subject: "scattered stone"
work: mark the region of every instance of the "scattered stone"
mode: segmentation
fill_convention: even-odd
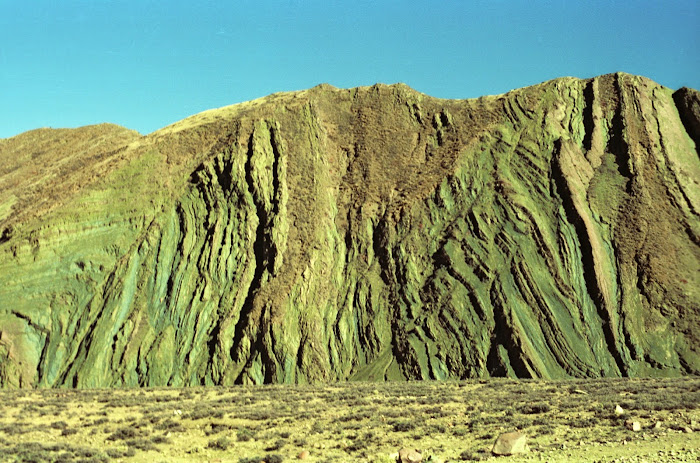
[[[617,415],[620,416],[624,414],[625,412],[623,408],[619,405],[616,405],[614,412],[616,416]]]
[[[582,395],[588,395],[588,393],[587,392],[580,389],[574,389],[572,392],[572,393]]]
[[[653,429],[653,430],[658,431],[659,431],[663,430],[663,426],[662,422],[658,421],[654,424]]]
[[[628,420],[625,422],[625,426],[630,430],[636,432],[641,431],[641,426],[640,422],[636,421]]]
[[[683,432],[688,433],[693,433],[693,429],[692,429],[689,427],[683,427]]]
[[[527,439],[527,436],[520,432],[516,431],[514,432],[504,433],[498,436],[493,446],[492,453],[496,455],[510,455],[529,452],[529,449],[526,443]]]
[[[297,455],[297,457],[299,460],[303,460],[309,457],[310,453],[308,452],[310,451],[304,450]]]
[[[416,449],[412,449],[404,448],[399,451],[398,458],[398,463],[421,463],[423,459],[421,453]]]

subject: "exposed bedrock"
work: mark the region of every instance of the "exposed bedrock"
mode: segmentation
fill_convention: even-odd
[[[326,85],[202,113],[144,137],[113,128],[99,136],[104,154],[80,158],[83,174],[52,172],[59,185],[70,185],[45,201],[37,212],[24,209],[45,195],[49,179],[20,177],[1,170],[0,181],[12,187],[0,195],[0,385],[7,387],[56,386],[83,387],[466,378],[496,376],[547,378],[618,376],[668,376],[700,373],[700,163],[695,143],[698,139],[698,92],[686,89],[674,92],[647,79],[624,73],[584,80],[563,78],[496,96],[470,100],[439,100],[398,85],[339,90]],[[0,161],[32,146],[29,134],[0,141]]]

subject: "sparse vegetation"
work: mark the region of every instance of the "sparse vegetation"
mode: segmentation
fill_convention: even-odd
[[[66,397],[56,398],[51,390],[0,391],[3,413],[0,417],[0,449],[12,461],[31,462],[115,461],[134,462],[208,460],[225,459],[234,453],[241,462],[293,461],[301,451],[309,451],[316,462],[392,462],[390,455],[405,446],[423,449],[424,454],[448,461],[480,461],[489,459],[492,444],[497,434],[517,428],[529,436],[532,450],[548,461],[570,461],[568,455],[595,456],[606,462],[606,455],[653,454],[656,462],[660,448],[692,449],[693,435],[700,434],[700,378],[671,379],[546,381],[482,380],[456,382],[350,383],[327,386],[279,386],[215,388],[73,391]],[[624,423],[629,419],[641,422],[642,431],[631,432]],[[623,415],[615,412],[616,404],[624,409]],[[424,397],[441,397],[441,403]],[[653,428],[657,422],[662,423],[661,430]]]

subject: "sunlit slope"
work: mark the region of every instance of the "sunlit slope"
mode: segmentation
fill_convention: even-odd
[[[81,386],[226,384],[351,379],[459,378],[488,376],[565,377],[676,375],[700,372],[700,162],[693,138],[698,122],[696,90],[673,91],[642,77],[615,74],[587,80],[564,78],[500,95],[472,100],[439,100],[400,85],[339,90],[326,85],[198,114],[147,136],[119,132],[120,149],[102,149],[109,161],[83,175],[98,174],[32,215],[25,212],[30,205],[7,199],[34,180],[23,176],[0,202],[0,385]],[[0,161],[8,157],[8,146],[24,135],[0,141]],[[77,171],[56,174],[56,183]]]

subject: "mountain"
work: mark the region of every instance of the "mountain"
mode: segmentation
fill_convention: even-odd
[[[446,100],[429,97],[401,84],[342,89],[324,85],[200,113],[146,136],[109,124],[67,130],[39,129],[0,141],[0,385],[7,387],[101,387],[366,380],[439,379],[498,376],[550,378],[620,376],[674,376],[700,373],[700,93],[689,88],[673,91],[642,77],[619,73],[588,79],[562,78],[499,95],[469,100]]]

